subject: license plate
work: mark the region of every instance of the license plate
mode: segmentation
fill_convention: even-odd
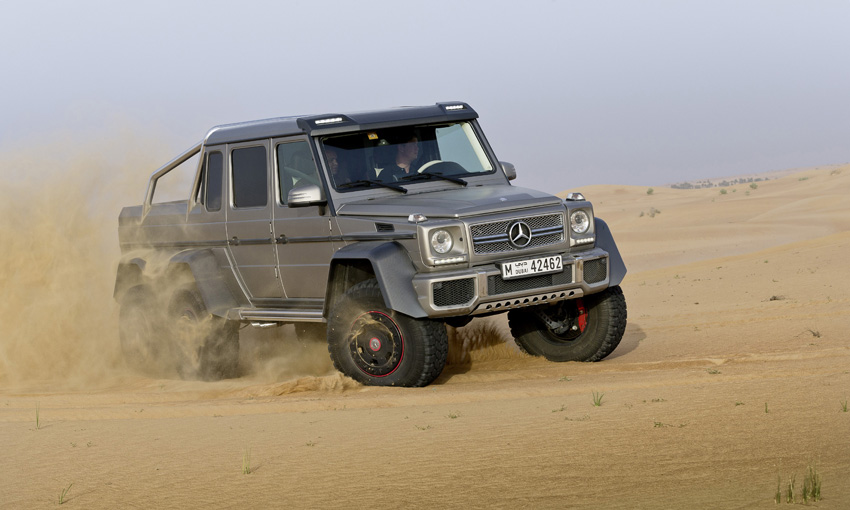
[[[505,262],[501,264],[502,279],[506,280],[540,274],[555,273],[563,271],[562,256],[551,256],[549,257],[544,257],[519,261]]]

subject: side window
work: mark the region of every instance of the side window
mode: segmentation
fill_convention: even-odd
[[[206,171],[205,199],[204,202],[208,211],[217,211],[221,209],[222,200],[223,178],[223,156],[221,152],[211,152],[207,158]]]
[[[286,204],[289,191],[300,186],[311,184],[321,186],[317,168],[306,141],[296,141],[287,143],[282,143],[277,146],[276,153],[279,176],[281,203]]]
[[[261,207],[267,204],[268,190],[266,148],[262,146],[233,149],[231,153],[233,192],[234,207],[242,208],[251,207]]]

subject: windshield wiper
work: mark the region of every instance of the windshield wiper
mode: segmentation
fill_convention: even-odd
[[[426,171],[423,171],[416,174],[408,176],[401,178],[402,181],[415,180],[419,178],[419,176],[437,177],[437,178],[460,184],[465,187],[468,183],[464,179],[457,177],[449,176],[437,173],[434,173]]]
[[[407,189],[397,184],[376,180],[362,179],[338,185],[337,188],[348,188],[357,186],[370,185],[376,185],[404,193],[406,194],[408,191]]]

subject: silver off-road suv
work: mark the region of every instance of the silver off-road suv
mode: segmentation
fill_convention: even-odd
[[[626,304],[619,285],[627,271],[607,225],[594,216],[592,205],[576,192],[563,200],[549,194],[513,186],[514,166],[498,161],[468,104],[455,102],[354,113],[285,117],[214,127],[200,142],[151,175],[144,204],[123,209],[119,219],[119,239],[123,256],[118,268],[114,297],[120,302],[121,344],[128,361],[141,368],[170,367],[183,377],[209,379],[237,376],[240,326],[268,327],[293,322],[300,337],[327,337],[329,353],[337,370],[368,385],[424,386],[435,380],[444,368],[448,347],[446,325],[461,327],[474,318],[507,312],[515,343],[527,353],[556,361],[598,361],[610,354],[621,340],[626,324]],[[158,179],[199,153],[199,163],[187,201],[153,203]],[[567,188],[568,180],[552,186]]]

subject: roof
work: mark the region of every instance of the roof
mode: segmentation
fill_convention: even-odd
[[[214,127],[206,134],[204,145],[214,145],[298,134],[307,134],[312,136],[393,127],[417,123],[466,120],[477,118],[477,114],[467,103],[457,102],[446,102],[428,106],[412,106],[352,113],[330,113],[326,114],[283,117],[229,124]]]

